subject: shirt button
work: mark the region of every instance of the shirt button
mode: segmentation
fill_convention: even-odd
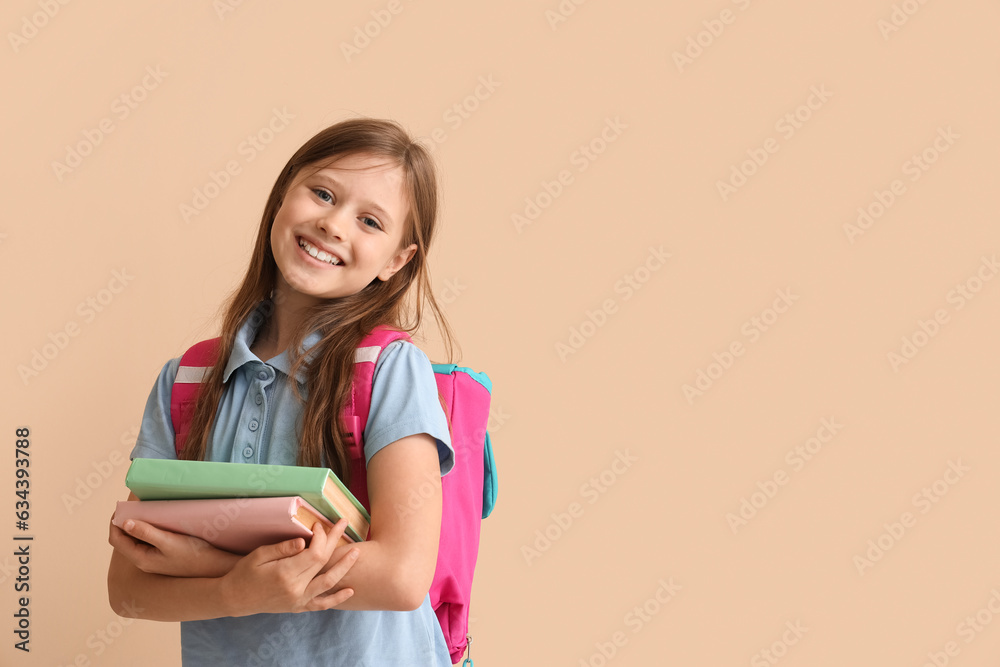
[[[263,399],[261,395],[259,394],[255,396],[255,402],[258,406],[259,405],[261,404]]]
[[[252,456],[254,451],[252,447],[248,446],[246,447],[245,447],[243,451],[243,455],[248,458]]]
[[[258,378],[261,380],[265,380],[269,377],[266,371],[260,371],[258,374]]]
[[[254,419],[249,422],[249,429],[252,431],[256,431],[259,425],[259,422],[255,419]]]

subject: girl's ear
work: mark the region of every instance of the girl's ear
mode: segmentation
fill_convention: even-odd
[[[397,272],[405,266],[415,254],[417,249],[417,244],[410,244],[409,246],[401,250],[392,258],[389,261],[383,269],[377,276],[379,280],[384,282],[388,280]]]

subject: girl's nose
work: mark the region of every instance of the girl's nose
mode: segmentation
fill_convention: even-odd
[[[346,221],[344,220],[345,212],[338,209],[330,212],[326,215],[321,217],[319,221],[318,227],[329,237],[338,239],[342,239],[343,230],[346,228]]]

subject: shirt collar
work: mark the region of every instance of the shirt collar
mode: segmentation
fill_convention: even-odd
[[[240,327],[235,338],[233,348],[224,372],[223,383],[228,382],[231,375],[237,369],[248,363],[260,363],[264,361],[277,370],[281,371],[286,375],[290,374],[291,366],[286,349],[271,360],[260,360],[249,348],[266,318],[263,313],[271,308],[271,299],[265,299],[260,302],[253,312]],[[301,351],[308,352],[321,338],[321,333],[317,331],[312,331],[303,340]],[[296,380],[303,385],[306,380],[306,373],[301,367],[296,375]],[[312,358],[313,354],[307,354],[307,361]]]

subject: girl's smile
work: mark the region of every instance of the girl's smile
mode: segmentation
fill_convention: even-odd
[[[303,252],[319,262],[332,266],[342,265],[343,261],[330,251],[323,250],[318,244],[310,242],[301,237],[297,237],[298,243]]]

